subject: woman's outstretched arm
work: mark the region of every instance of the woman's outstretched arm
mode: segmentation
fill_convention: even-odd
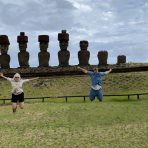
[[[33,78],[27,79],[30,81],[31,80],[35,80],[40,78],[38,77]]]
[[[1,73],[0,72],[0,77],[5,78],[3,79],[7,79],[9,78],[3,75],[5,74]]]

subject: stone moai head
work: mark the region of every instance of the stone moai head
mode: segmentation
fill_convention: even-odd
[[[20,32],[20,34],[21,35],[17,36],[17,42],[19,43],[19,47],[20,51],[26,51],[27,47],[28,40],[28,36],[27,35],[26,37],[24,32]]]
[[[7,54],[9,47],[10,43],[7,35],[0,35],[0,44],[1,54]]]
[[[38,42],[41,44],[39,44],[41,52],[42,51],[47,51],[48,47],[49,40],[49,36],[47,35],[39,35],[38,38]]]
[[[117,64],[125,64],[126,62],[126,56],[124,55],[119,55],[117,58]]]
[[[69,34],[65,32],[67,31],[66,30],[62,30],[60,34],[59,32],[58,35],[59,45],[61,50],[66,51],[68,47],[69,38]]]
[[[107,51],[99,51],[98,53],[99,65],[107,65],[108,53]]]
[[[80,44],[80,49],[83,50],[87,50],[89,44],[88,41],[84,40],[82,40],[81,42],[80,40],[79,46]]]

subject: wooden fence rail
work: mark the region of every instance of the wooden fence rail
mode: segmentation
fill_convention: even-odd
[[[68,98],[83,98],[84,103],[86,101],[86,97],[90,97],[87,95],[78,95],[76,96],[49,96],[39,97],[35,97],[25,98],[25,100],[42,100],[43,103],[45,100],[46,99],[48,99],[53,98],[51,99],[56,98],[64,98],[66,103],[67,101],[68,103]],[[137,96],[138,101],[140,98],[140,96],[144,95],[148,95],[148,93],[140,93],[138,94],[109,94],[103,95],[108,97],[121,96],[127,96],[129,101],[130,97],[131,96]],[[7,100],[12,100],[9,98],[10,99],[6,98],[2,98],[4,99],[0,99],[2,102],[3,100],[3,104],[5,104]]]

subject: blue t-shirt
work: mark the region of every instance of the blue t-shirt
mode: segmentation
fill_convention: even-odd
[[[91,71],[88,71],[87,73],[91,78],[91,82],[92,84],[91,85],[95,87],[96,85],[100,85],[101,87],[103,77],[105,74],[105,72],[99,72],[95,73]]]

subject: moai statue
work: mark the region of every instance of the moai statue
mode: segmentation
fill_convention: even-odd
[[[10,55],[7,54],[9,47],[10,43],[7,35],[0,35],[0,50],[1,48],[0,62],[1,68],[10,68]]]
[[[68,46],[69,39],[69,35],[70,34],[66,33],[66,30],[62,30],[61,33],[58,33],[58,37],[60,49],[62,49],[58,52],[59,66],[65,67],[70,65],[69,64],[70,52],[67,50]]]
[[[119,55],[117,58],[117,63],[118,65],[123,64],[127,63],[126,62],[126,56],[124,55]]]
[[[48,67],[49,65],[50,54],[51,53],[47,52],[49,40],[49,36],[47,35],[39,35],[38,38],[39,43],[40,41],[39,47],[40,45],[40,50],[41,50],[38,55],[39,63],[39,67]]]
[[[105,66],[106,64],[107,66],[108,53],[107,51],[99,51],[98,54],[99,65]]]
[[[81,42],[80,40],[79,46],[80,44],[80,49],[81,49],[78,53],[79,65],[81,66],[85,66],[89,65],[90,52],[88,51],[87,50],[89,44],[88,41],[84,40],[82,40]]]
[[[29,66],[29,52],[25,51],[27,50],[28,37],[27,35],[26,37],[24,32],[20,32],[20,36],[17,36],[17,41],[19,45],[19,48],[20,52],[18,53],[18,57],[20,68],[28,68]]]

